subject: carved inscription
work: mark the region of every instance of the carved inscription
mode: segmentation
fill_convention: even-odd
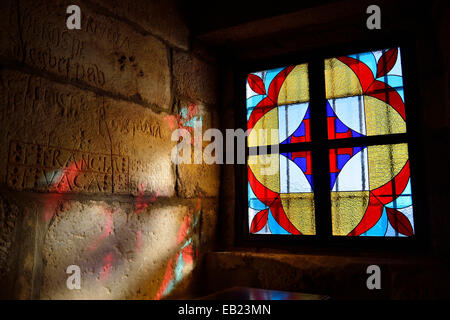
[[[11,56],[32,66],[64,76],[67,80],[84,81],[96,86],[103,87],[106,81],[105,74],[98,64],[92,63],[84,62],[84,55],[87,45],[86,41],[75,36],[75,34],[64,28],[60,28],[47,21],[42,21],[42,17],[37,17],[27,12],[23,12],[20,25],[20,30],[24,36],[24,39],[10,35],[11,49]]]
[[[46,71],[50,71],[63,76],[68,80],[75,81],[85,81],[96,86],[103,87],[106,81],[105,74],[96,63],[89,63],[75,62],[72,58],[65,56],[56,54],[55,55],[50,47],[42,48],[31,46],[30,43],[26,42],[22,45],[16,42],[12,44],[13,55],[19,60],[27,62],[28,64]]]
[[[17,126],[29,129],[36,124],[41,125],[43,116],[54,124],[58,124],[56,133],[60,135],[67,128],[72,128],[74,123],[83,128],[97,129],[95,133],[109,141],[109,132],[113,139],[125,135],[129,138],[146,137],[161,140],[167,137],[167,129],[161,121],[153,114],[149,116],[150,111],[137,107],[142,111],[123,112],[131,107],[124,103],[98,96],[89,92],[55,84],[42,78],[11,71],[5,70],[0,73],[0,104],[4,107],[0,108],[0,121],[10,122],[14,120]],[[16,136],[12,139],[28,140],[29,138]],[[49,131],[55,128],[48,126]],[[63,125],[62,121],[69,126]]]
[[[132,134],[133,138],[137,133],[142,133],[142,134],[156,138],[162,139],[161,133],[161,129],[160,124],[151,120],[147,119],[140,120],[120,119],[112,119],[108,121],[109,126],[113,132],[118,132],[122,134]]]
[[[123,48],[130,49],[130,38],[121,34],[118,27],[105,24],[96,20],[91,16],[86,17],[87,21],[86,26],[86,31],[92,33],[97,37],[106,39],[110,43],[111,43],[114,50],[118,50]]]
[[[0,112],[0,119],[7,119],[17,113],[29,117],[35,114],[42,114],[53,115],[70,120],[78,119],[80,115],[88,110],[90,104],[94,103],[92,96],[79,91],[70,90],[62,86],[52,86],[46,81],[38,77],[34,77],[30,75],[18,75],[14,73],[5,73],[0,75],[1,79],[0,84],[0,91],[3,108]]]
[[[151,118],[144,116],[140,118],[135,117],[131,118],[124,114],[120,117],[107,117],[108,112],[107,110],[111,108],[111,104],[103,105],[98,108],[97,114],[98,122],[98,133],[102,136],[107,136],[108,132],[131,135],[134,138],[138,134],[159,139],[160,141],[163,137],[161,130],[161,123],[153,118]]]
[[[9,34],[10,48],[10,56],[31,66],[60,75],[71,81],[83,81],[98,87],[103,87],[107,81],[104,70],[105,64],[91,59],[93,53],[97,55],[102,49],[116,52],[125,50],[127,53],[130,49],[130,38],[121,33],[119,25],[111,23],[108,19],[95,19],[90,14],[83,18],[86,22],[81,33],[71,32],[51,18],[45,19],[35,13],[39,11],[22,8],[21,12],[11,13],[10,16],[18,16],[14,22],[10,17],[11,30],[16,30],[17,21],[19,21],[18,34]],[[53,11],[59,8],[59,3],[48,9]],[[93,42],[92,35],[96,38]]]
[[[18,63],[48,76],[56,76],[59,80],[101,89],[121,96],[134,97],[168,110],[170,102],[170,73],[167,48],[162,41],[149,34],[144,35],[119,19],[104,14],[100,14],[88,6],[83,7],[81,30],[68,30],[65,24],[67,3],[61,0],[47,1],[23,0],[18,4],[11,0],[9,5],[0,12],[0,34],[5,45],[0,46],[0,57],[7,63]],[[48,16],[43,12],[52,12]]]
[[[73,193],[129,193],[129,160],[128,156],[95,153],[30,143],[11,141],[9,149],[7,173],[7,183],[9,187],[18,190],[31,190],[44,192]]]

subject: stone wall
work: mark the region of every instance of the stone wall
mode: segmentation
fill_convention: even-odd
[[[83,0],[76,3],[81,9],[81,30],[67,30],[66,25],[66,7],[73,2],[64,0],[50,1],[11,0],[2,1],[0,15],[1,48],[0,91],[0,142],[2,146],[0,153],[0,296],[7,298],[36,299],[113,299],[134,298],[155,299],[188,295],[195,290],[196,269],[205,253],[213,248],[218,205],[219,167],[215,165],[174,165],[169,155],[176,142],[171,141],[172,131],[192,118],[201,121],[204,130],[217,124],[217,72],[210,60],[196,54],[190,45],[189,31],[181,13],[173,1],[121,1]],[[69,290],[66,285],[68,265],[78,265],[81,270],[81,289]]]

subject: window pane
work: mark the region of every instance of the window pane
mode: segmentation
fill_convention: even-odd
[[[248,75],[246,87],[247,93],[247,128],[250,129],[248,140],[248,147],[261,146],[273,144],[307,142],[311,141],[310,136],[309,109],[309,95],[308,68],[307,63],[295,66],[291,66],[252,73]]]
[[[327,105],[328,139],[336,139],[402,133],[406,132],[404,96],[401,61],[399,48],[389,49],[362,53],[325,60],[325,78]]]
[[[263,155],[251,155],[248,159],[249,166],[248,171],[248,203],[249,209],[248,214],[250,233],[263,234],[280,234],[311,235],[315,234],[314,201],[311,159],[311,151]]]
[[[384,236],[389,237],[410,236],[414,234],[412,199],[410,183],[410,173],[407,144],[392,144],[388,145],[382,145],[329,149],[332,211],[332,235],[365,236]]]
[[[310,127],[309,103],[301,103],[299,104],[295,104],[283,106],[279,106],[278,109],[279,137],[279,142],[283,144],[305,142],[311,142]]]

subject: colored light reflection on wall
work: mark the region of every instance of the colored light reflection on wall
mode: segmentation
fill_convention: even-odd
[[[198,114],[198,108],[197,104],[192,104],[186,107],[182,107],[177,115],[169,115],[163,118],[166,123],[172,131],[178,129],[185,129],[191,134],[193,133],[194,127],[198,126],[202,126],[203,121],[203,117]]]
[[[195,258],[198,256],[198,251],[194,248],[194,244],[192,239],[192,235],[196,227],[197,227],[201,212],[201,200],[199,197],[194,213],[190,209],[183,221],[178,232],[177,242],[181,249],[169,260],[162,283],[155,297],[156,301],[170,294],[178,283],[183,279],[183,276],[186,271],[192,270]]]

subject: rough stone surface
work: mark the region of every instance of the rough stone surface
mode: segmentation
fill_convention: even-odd
[[[14,71],[1,70],[1,91],[2,107],[0,114],[0,137],[2,145],[9,147],[9,152],[2,152],[0,156],[1,165],[0,182],[15,190],[30,190],[46,192],[69,192],[82,193],[125,194],[156,193],[160,196],[173,196],[175,179],[170,158],[170,152],[174,143],[167,143],[170,138],[170,129],[164,119],[168,114],[156,114],[149,109],[132,103],[108,98],[70,86],[58,84],[42,78]]]
[[[183,101],[173,88],[173,61],[170,51],[177,47],[188,56],[189,33],[175,1],[130,2],[94,0],[80,0],[82,30],[67,30],[66,25],[66,7],[74,3],[64,0],[49,1],[9,0],[0,3],[0,26],[2,67],[0,71],[0,143],[3,147],[0,154],[0,298],[41,299],[155,299],[186,296],[195,289],[194,279],[200,257],[214,246],[218,198],[210,197],[203,200],[198,197],[217,195],[218,176],[208,169],[202,178],[215,181],[202,181],[202,188],[180,183],[193,175],[171,163],[171,151],[177,142],[171,140],[171,131],[179,126],[180,113],[186,114],[181,125],[189,126],[187,117],[189,106],[195,105],[195,114],[207,130],[217,118],[210,106],[216,105],[215,97],[206,89],[197,90],[202,82],[215,83],[216,75],[195,59],[201,70],[191,74],[183,85],[196,84],[194,90],[182,92],[188,99]],[[69,290],[66,285],[68,265],[78,265],[81,269],[81,290]]]
[[[7,0],[0,3],[0,59],[0,143],[3,147],[0,151],[0,299],[158,299],[187,296],[194,291],[197,266],[205,251],[214,249],[217,221],[218,183],[217,166],[201,169],[203,181],[197,186],[186,181],[199,173],[198,169],[178,168],[171,160],[171,151],[177,142],[171,140],[172,131],[181,125],[189,126],[189,119],[193,114],[203,122],[203,131],[214,126],[217,116],[211,107],[218,104],[210,88],[217,81],[213,69],[192,56],[189,46],[189,33],[177,1],[130,1],[79,0],[76,4],[81,8],[81,30],[68,30],[66,9],[73,2],[66,0],[47,1],[43,0]],[[184,51],[183,61],[190,75],[183,74],[180,95],[174,89],[174,63],[172,53],[175,49]],[[81,290],[69,290],[65,284],[69,276],[66,272],[68,265],[78,265],[81,269]],[[179,123],[181,113],[185,118]]]
[[[136,297],[153,299],[158,296],[160,288],[164,287],[169,262],[182,248],[186,239],[179,239],[189,236],[192,243],[198,243],[195,233],[183,234],[181,230],[189,213],[189,207],[180,205],[176,206],[154,204],[140,211],[130,204],[114,202],[110,203],[94,201],[66,201],[55,213],[46,237],[43,254],[45,267],[41,292],[41,299],[119,299]],[[66,286],[66,268],[70,265],[80,266],[82,283],[80,290],[68,290]],[[183,277],[192,270],[192,265],[186,265],[178,276]],[[177,261],[172,261],[173,267]]]
[[[19,218],[19,211],[18,207],[14,204],[12,204],[6,199],[2,196],[0,199],[0,281],[2,280],[3,276],[9,272],[10,267],[8,264],[8,259],[11,246],[14,239],[14,233],[17,221]]]
[[[2,267],[9,267],[0,278],[0,298],[41,299],[159,299],[175,296],[182,297],[193,291],[199,258],[205,251],[210,249],[215,235],[214,228],[216,199],[177,200],[166,198],[137,197],[130,201],[98,200],[76,200],[75,196],[60,194],[33,194],[14,196],[5,193],[1,198],[2,209],[1,224],[14,220],[14,224],[1,230],[8,232],[1,239],[10,242],[8,249],[11,253],[6,260],[2,254]],[[69,290],[66,285],[69,275],[66,271],[69,265],[78,265],[81,271],[81,290]]]
[[[183,197],[188,198],[198,197],[203,195],[206,196],[216,197],[219,193],[219,188],[220,168],[218,165],[198,164],[180,164],[178,170],[179,178],[177,181],[177,186],[178,194]]]
[[[143,101],[167,110],[170,103],[170,72],[167,49],[161,41],[150,35],[144,36],[125,23],[111,17],[96,13],[88,5],[82,4],[82,30],[68,30],[65,25],[67,7],[72,2],[63,0],[53,1],[33,1],[8,1],[2,5],[0,33],[5,42],[0,49],[0,56],[4,59],[18,62],[34,69],[57,76],[63,80],[87,85],[119,95]]]
[[[178,195],[183,198],[204,197],[218,197],[220,181],[220,168],[219,164],[211,163],[213,164],[206,163],[204,158],[205,148],[213,142],[204,139],[204,134],[208,129],[219,129],[217,113],[201,103],[190,102],[189,100],[182,99],[178,99],[177,104],[178,113],[181,117],[181,124],[179,127],[190,131],[191,137],[190,146],[191,144],[191,163],[187,164],[184,163],[177,166],[177,187]],[[201,163],[197,163],[201,160],[196,154],[194,146],[198,139],[202,139],[202,158]],[[214,152],[223,151],[218,144],[219,149]],[[188,114],[190,109],[192,114]]]
[[[174,1],[170,0],[144,1],[97,0],[91,0],[104,7],[118,16],[123,17],[130,20],[149,32],[165,39],[171,45],[187,51],[189,44],[188,40],[189,34],[187,26]]]
[[[199,232],[200,238],[200,246],[203,250],[201,251],[206,252],[212,251],[216,249],[217,237],[218,231],[217,233],[218,216],[219,206],[219,202],[217,198],[197,198],[201,200],[201,223]]]
[[[449,297],[448,291],[445,284],[450,280],[447,273],[448,267],[438,261],[432,261],[422,258],[393,258],[340,256],[326,255],[312,255],[239,252],[218,252],[207,254],[205,272],[210,293],[234,286],[243,286],[329,295],[333,299],[430,299],[436,297]],[[368,290],[366,284],[368,276],[366,272],[367,266],[377,264],[381,270],[381,290]]]
[[[215,104],[217,101],[217,93],[218,89],[217,78],[217,69],[211,64],[203,61],[185,52],[175,50],[173,56],[173,74],[175,87],[179,95],[196,100],[200,100],[208,104]]]
[[[2,236],[1,240],[6,242],[5,249],[7,249],[6,254],[1,256],[2,260],[2,272],[0,275],[0,297],[9,299],[13,298],[20,299],[35,299],[39,297],[39,286],[36,286],[36,280],[39,280],[39,274],[41,269],[41,265],[37,259],[36,251],[41,249],[42,230],[40,227],[39,217],[36,209],[40,206],[35,202],[30,202],[23,197],[18,198],[7,192],[1,192],[1,203],[2,215],[0,218],[0,225],[8,225],[2,228]]]

